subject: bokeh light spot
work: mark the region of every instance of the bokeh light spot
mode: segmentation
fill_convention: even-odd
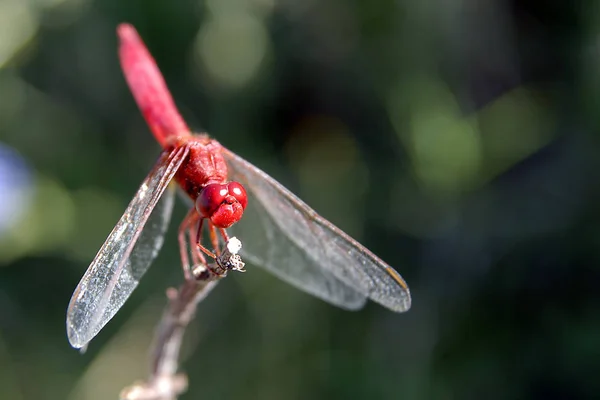
[[[218,15],[210,19],[204,24],[197,37],[195,49],[195,55],[204,66],[214,83],[222,87],[234,89],[242,87],[251,81],[256,75],[269,48],[269,38],[265,27],[262,21],[250,14],[237,12],[222,16]]]
[[[0,240],[0,261],[7,262],[27,255],[44,253],[58,249],[65,245],[71,236],[74,226],[74,205],[68,192],[55,180],[44,176],[38,176],[34,185],[35,190],[32,194],[32,204],[27,209],[24,215]]]
[[[32,184],[29,170],[24,160],[19,157],[17,153],[6,147],[0,145],[0,237],[8,230],[14,227],[22,217],[29,205],[32,189]]]
[[[504,171],[532,154],[551,141],[554,136],[552,129],[555,123],[553,116],[547,112],[541,96],[537,96],[531,91],[526,88],[519,88],[505,94],[478,113],[477,118],[482,134],[483,146],[486,157],[486,169],[488,176],[492,177]]]
[[[412,140],[413,164],[416,175],[425,186],[434,190],[451,191],[465,189],[476,175],[480,164],[481,152],[479,136],[476,130],[467,122],[441,107],[439,109],[414,113],[412,120]]]
[[[430,76],[416,84],[410,107],[407,127],[399,112],[402,102],[406,102],[405,92],[412,93],[409,86],[408,91],[400,90],[392,92],[389,104],[390,114],[397,127],[398,132],[410,156],[414,175],[423,189],[437,195],[453,195],[470,188],[477,179],[482,157],[481,140],[476,126],[468,119],[460,115],[458,105],[451,92],[439,81]]]
[[[38,27],[38,23],[36,14],[27,1],[17,0],[2,0],[0,3],[0,68],[4,66],[34,35]]]

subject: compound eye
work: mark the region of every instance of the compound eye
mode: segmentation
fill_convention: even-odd
[[[225,200],[228,194],[228,189],[226,185],[218,184],[210,184],[202,189],[196,201],[196,209],[203,218],[210,218],[213,214]]]
[[[242,205],[243,209],[245,209],[247,205],[247,196],[246,192],[244,188],[240,183],[236,182],[230,182],[227,186],[229,194],[231,195]]]

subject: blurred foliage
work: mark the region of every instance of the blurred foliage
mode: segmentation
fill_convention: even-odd
[[[165,302],[164,289],[182,281],[174,229],[186,210],[178,206],[164,249],[140,287],[83,356],[69,347],[64,328],[65,309],[77,282],[159,153],[126,87],[117,61],[115,27],[124,20],[135,25],[154,55],[189,125],[212,133],[220,142],[272,174],[320,212],[398,269],[412,288],[413,309],[399,316],[371,303],[357,314],[339,310],[290,287],[257,268],[225,280],[203,304],[187,336],[184,366],[192,384],[185,398],[224,399],[555,399],[594,398],[600,393],[600,298],[597,288],[600,276],[600,150],[597,133],[600,128],[600,8],[596,2],[502,1],[479,2],[226,0],[188,1],[0,0],[0,372],[1,399],[115,399],[121,388],[145,376],[151,333]]]

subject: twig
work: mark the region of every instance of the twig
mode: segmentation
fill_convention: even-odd
[[[187,280],[178,289],[170,288],[166,291],[169,303],[159,323],[152,353],[150,378],[145,382],[137,382],[123,390],[120,395],[121,400],[174,400],[187,389],[187,375],[177,372],[179,364],[178,360],[184,332],[195,314],[198,303],[203,300],[221,278],[225,276],[228,270],[243,271],[244,264],[237,253],[242,245],[236,238],[230,238],[223,252],[209,268],[202,266],[197,266],[193,272],[195,279]],[[218,270],[222,272],[215,273]]]

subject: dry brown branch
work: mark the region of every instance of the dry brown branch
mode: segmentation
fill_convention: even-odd
[[[193,274],[196,279],[185,281],[178,289],[170,288],[166,291],[169,302],[158,325],[152,350],[150,375],[147,381],[137,382],[123,390],[120,395],[121,400],[174,400],[187,389],[187,375],[178,372],[180,350],[184,333],[195,314],[198,303],[203,300],[216,284],[219,279],[225,276],[211,272],[220,267],[222,271],[233,270],[243,271],[244,264],[237,253],[240,245],[236,238],[231,238],[223,252],[210,267],[199,266],[194,269]]]

